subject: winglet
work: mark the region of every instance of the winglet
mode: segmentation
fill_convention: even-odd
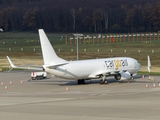
[[[13,63],[8,56],[6,56],[12,68],[15,68],[16,67]]]
[[[148,72],[150,72],[151,66],[150,58],[151,57],[147,56],[148,62]]]
[[[30,69],[30,66],[15,66],[8,56],[6,56],[12,68],[7,72],[9,72],[14,68],[22,69],[33,70],[43,70],[42,66],[38,67],[32,67],[32,65]]]

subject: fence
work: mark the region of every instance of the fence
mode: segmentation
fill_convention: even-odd
[[[151,33],[129,33],[125,34],[127,33],[121,34],[106,34],[90,35],[85,35],[82,37],[80,37],[78,38],[79,44],[90,44],[99,43],[97,44],[102,43],[107,43],[122,42],[143,42],[155,40],[159,40],[160,38],[159,39],[160,35],[160,32],[156,33],[155,32],[153,33],[149,32]],[[65,44],[68,45],[77,44],[76,41],[77,43],[77,38],[75,37],[70,36],[66,36],[66,40]]]

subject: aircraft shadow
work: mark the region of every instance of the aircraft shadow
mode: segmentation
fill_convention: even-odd
[[[58,78],[54,78],[54,81],[52,77],[47,77],[49,78],[37,80],[33,80],[29,79],[28,82],[32,82],[37,84],[38,83],[48,85],[53,85],[66,86],[85,85],[96,84],[100,84],[100,80],[102,79],[97,79],[87,80],[86,79],[85,84],[77,84],[77,80],[67,80]],[[129,83],[136,83],[134,82],[139,83],[151,83],[151,81],[147,80],[149,81],[144,80],[146,81],[136,81],[136,79],[138,79],[142,78],[142,75],[137,75],[132,78],[134,78],[133,80],[129,80]],[[108,83],[108,84],[117,83],[117,82],[122,83],[127,83],[128,81],[126,80],[122,81],[118,81],[114,78],[109,78],[107,79]]]
[[[102,85],[104,84],[100,84],[100,80],[102,79],[94,79],[92,80],[87,80],[86,79],[85,84],[77,84],[77,80],[68,82],[64,84],[60,84],[60,86],[65,86],[78,85],[84,85],[97,84]],[[117,80],[113,78],[109,78],[108,80],[107,78],[108,84],[120,82],[118,81]],[[127,82],[127,81],[126,80],[126,82]]]

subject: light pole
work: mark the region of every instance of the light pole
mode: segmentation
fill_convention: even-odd
[[[78,60],[78,38],[84,35],[82,34],[80,34],[76,33],[78,34],[73,34],[76,38],[77,36],[77,62]]]

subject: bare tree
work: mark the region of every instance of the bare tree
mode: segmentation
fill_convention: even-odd
[[[92,16],[94,26],[95,30],[96,33],[97,31],[97,27],[99,31],[101,26],[102,28],[101,24],[103,19],[102,10],[98,8],[94,10]]]
[[[75,26],[76,20],[75,22],[76,16],[76,11],[73,7],[70,11],[70,13],[73,18],[73,31],[75,31]]]
[[[36,29],[37,26],[36,15],[38,11],[38,9],[36,6],[34,9],[30,9],[26,11],[23,17],[23,27],[24,25],[26,29],[29,30],[31,29],[32,30]]]
[[[107,33],[108,29],[108,10],[107,13],[104,9],[103,12],[104,20],[105,26],[105,30]]]

